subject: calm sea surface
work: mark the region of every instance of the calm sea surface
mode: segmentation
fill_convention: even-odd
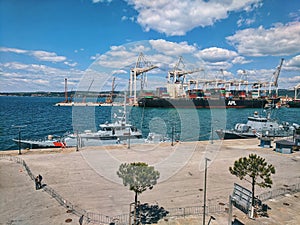
[[[7,150],[18,149],[18,145],[11,140],[14,138],[18,139],[18,133],[19,129],[14,126],[26,126],[21,128],[21,139],[43,139],[50,134],[60,136],[77,131],[90,130],[96,131],[100,123],[113,121],[117,115],[121,115],[122,108],[118,107],[57,107],[53,105],[64,100],[62,98],[32,97],[8,97],[0,96],[0,150]],[[247,117],[251,115],[256,111],[262,113],[262,109],[164,109],[127,107],[127,117],[130,122],[142,130],[145,138],[150,131],[167,135],[171,137],[172,132],[179,137],[182,141],[205,140],[212,138],[216,139],[217,136],[213,130],[221,128],[233,128],[236,123],[243,123],[247,122]],[[291,123],[296,123],[300,124],[300,108],[280,108],[272,112],[272,118]]]

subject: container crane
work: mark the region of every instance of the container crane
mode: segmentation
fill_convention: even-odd
[[[141,91],[143,91],[145,83],[146,83],[146,72],[147,72],[153,69],[157,68],[159,67],[152,64],[152,63],[146,60],[144,54],[142,53],[140,53],[138,57],[137,61],[134,68],[131,68],[130,72],[130,76],[129,87],[130,96],[133,96],[133,104],[137,104],[137,82],[138,76],[140,76],[141,84]]]

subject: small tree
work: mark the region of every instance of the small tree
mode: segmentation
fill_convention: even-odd
[[[148,189],[152,189],[155,184],[157,184],[157,180],[159,179],[160,173],[154,169],[154,167],[147,164],[143,162],[136,162],[132,163],[125,163],[121,164],[117,173],[118,176],[123,179],[123,182],[124,186],[129,186],[129,189],[135,192],[135,205],[137,205],[137,199],[138,195]]]
[[[242,180],[246,178],[245,177],[249,176],[251,178],[252,190],[252,206],[254,206],[254,202],[255,196],[254,198],[255,185],[258,185],[259,187],[266,188],[271,188],[272,182],[271,178],[271,174],[275,174],[275,169],[273,165],[271,164],[267,164],[267,162],[265,162],[265,159],[255,154],[250,154],[248,158],[247,157],[243,157],[234,162],[234,166],[229,168],[230,173],[236,176]]]

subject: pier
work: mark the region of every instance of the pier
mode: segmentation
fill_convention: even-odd
[[[128,214],[129,204],[134,200],[134,194],[112,177],[105,174],[103,168],[107,168],[109,173],[114,174],[113,165],[109,166],[107,161],[97,161],[97,156],[110,156],[121,162],[142,161],[159,166],[158,162],[162,162],[172,156],[177,149],[190,155],[182,166],[169,163],[170,169],[182,167],[168,177],[164,176],[154,188],[141,194],[139,198],[142,203],[156,204],[172,212],[184,212],[177,216],[171,216],[161,224],[175,224],[171,221],[190,221],[189,224],[198,224],[202,221],[201,217],[203,201],[203,157],[210,157],[211,161],[207,164],[207,207],[211,209],[207,216],[207,220],[212,216],[216,219],[210,224],[227,224],[227,216],[226,209],[228,202],[228,196],[233,192],[233,183],[238,183],[248,188],[250,184],[231,175],[228,169],[238,158],[254,153],[260,155],[276,167],[276,173],[272,179],[273,183],[272,189],[256,189],[257,195],[283,188],[287,189],[293,184],[300,183],[299,173],[300,169],[299,164],[300,156],[299,152],[285,155],[276,152],[269,148],[261,148],[257,139],[237,140],[215,141],[212,145],[209,141],[177,143],[172,146],[168,143],[162,143],[158,145],[133,145],[130,150],[125,146],[95,147],[81,148],[77,152],[75,148],[63,149],[24,150],[22,155],[18,156],[16,151],[2,151],[0,155],[12,155],[24,160],[34,174],[42,174],[46,184],[74,205],[89,212],[94,212],[111,217],[115,217]],[[5,185],[0,188],[1,196],[5,196],[1,209],[8,208],[0,213],[1,223],[7,223],[13,220],[21,221],[25,224],[49,224],[53,223],[64,224],[67,219],[72,219],[71,224],[78,224],[79,217],[69,212],[52,197],[42,190],[34,191],[34,184],[22,166],[7,160],[0,160],[1,177],[5,177],[4,181]],[[249,221],[246,215],[234,208],[234,214],[239,221],[249,222],[245,224],[259,224],[266,220],[270,224],[284,224],[288,222],[296,224],[300,219],[296,212],[300,209],[295,193],[284,196],[278,200],[271,201],[272,208],[269,212],[269,218],[258,218],[254,221]],[[189,215],[191,208],[196,209],[199,208],[199,215]],[[211,210],[212,206],[219,206],[221,211]],[[160,167],[162,176],[164,167]],[[284,216],[279,216],[279,213],[284,213]],[[288,203],[294,207],[288,207]],[[31,207],[28,207],[31,201]]]

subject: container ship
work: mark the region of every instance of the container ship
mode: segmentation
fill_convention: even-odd
[[[278,96],[278,79],[283,62],[282,58],[279,65],[276,69],[270,82],[249,82],[246,80],[232,80],[228,81],[219,79],[211,80],[187,80],[186,75],[200,71],[198,70],[192,70],[186,71],[179,68],[180,60],[175,66],[174,70],[168,72],[167,83],[166,87],[158,87],[155,92],[141,91],[140,95],[136,103],[140,107],[171,108],[252,108],[263,108],[270,105],[275,106],[280,103],[280,99]]]
[[[295,108],[300,108],[300,100],[298,91],[300,90],[300,82],[298,85],[294,87],[295,91],[294,99],[290,100],[292,101],[287,102],[288,107]]]

